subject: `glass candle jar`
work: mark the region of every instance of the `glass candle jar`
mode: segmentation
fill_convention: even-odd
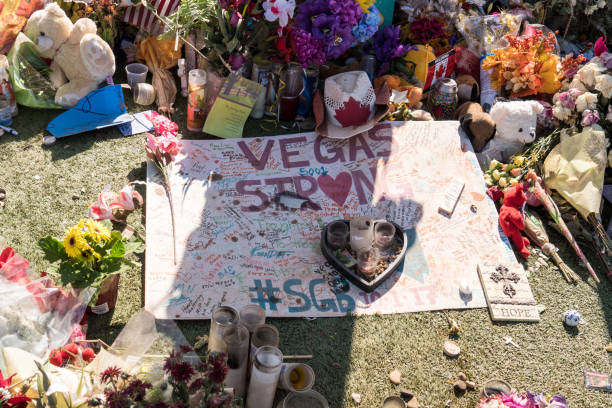
[[[234,389],[235,397],[243,398],[246,390],[246,380],[249,351],[249,331],[242,323],[235,325],[231,325],[224,330],[222,338],[227,348],[228,362],[229,368],[225,382],[225,385]]]
[[[458,103],[457,84],[452,78],[441,78],[435,82],[433,88],[430,92],[430,98],[431,112],[436,120],[452,120]]]
[[[363,248],[358,251],[357,256],[357,262],[359,270],[367,279],[373,279],[376,275],[378,263],[380,256],[379,250],[373,246],[369,248]]]
[[[304,88],[303,77],[304,71],[301,65],[293,63],[287,66],[281,73],[280,80],[279,107],[279,120],[284,121],[293,121],[296,116],[299,97]]]
[[[219,306],[214,308],[212,315],[208,345],[208,350],[212,352],[227,352],[227,347],[223,339],[223,334],[225,329],[239,322],[239,314],[234,308],[227,306]]]
[[[345,248],[348,240],[349,234],[349,228],[346,222],[341,220],[331,222],[327,229],[326,239],[329,246],[333,249],[341,249]]]
[[[272,346],[263,346],[258,348],[253,360],[253,365],[246,404],[246,408],[272,408],[276,391],[278,379],[282,365],[283,356],[281,351],[277,348]]]
[[[244,307],[240,310],[240,321],[248,330],[252,334],[256,326],[260,325],[265,323],[265,311],[260,305],[251,304]]]
[[[307,390],[309,391],[297,392],[293,392],[289,393],[277,408],[329,408],[327,400],[319,393],[313,390]]]
[[[365,217],[358,217],[350,220],[350,244],[352,249],[357,253],[360,249],[372,247],[374,235],[374,222],[371,218]]]
[[[395,227],[392,223],[385,221],[380,221],[375,224],[374,233],[374,242],[377,247],[384,250],[389,248],[393,242],[395,235]]]

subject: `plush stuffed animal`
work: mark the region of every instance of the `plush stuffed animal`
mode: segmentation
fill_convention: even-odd
[[[489,113],[496,125],[496,134],[493,139],[489,141],[482,152],[478,155],[478,159],[481,165],[486,166],[494,159],[503,162],[507,162],[510,157],[520,151],[526,143],[530,143],[535,140],[538,114],[543,111],[543,106],[538,102],[533,100],[523,101],[495,102]]]
[[[524,192],[522,182],[504,191],[504,202],[499,212],[499,222],[502,229],[506,235],[513,243],[523,258],[528,258],[531,252],[525,247],[530,244],[529,240],[525,237],[523,237],[520,231],[525,229],[525,225],[523,215],[521,211],[523,204],[528,200]]]
[[[471,75],[467,75],[463,74],[456,77],[458,99],[460,103],[468,101],[479,101],[480,92],[478,82]]]
[[[41,56],[52,60],[50,79],[56,89],[55,102],[63,107],[72,107],[82,98],[95,89],[108,77],[113,75],[115,71],[115,60],[112,50],[106,42],[96,34],[97,28],[92,19],[82,18],[73,23],[57,3],[50,3],[44,9],[36,11],[29,18],[24,31],[27,36],[37,45]]]
[[[486,144],[495,134],[496,125],[491,116],[484,111],[479,103],[471,102],[465,102],[455,111],[455,115],[460,120],[461,127],[470,138],[474,151],[478,153],[482,151]]]

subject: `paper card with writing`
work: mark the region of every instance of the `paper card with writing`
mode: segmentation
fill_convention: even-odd
[[[207,117],[203,130],[206,133],[225,138],[238,138],[242,137],[243,127],[251,111],[255,104],[257,96],[264,87],[256,82],[247,79],[238,75],[230,75],[223,85]]]
[[[484,263],[478,265],[478,271],[487,302],[489,306],[491,317],[493,321],[540,321],[539,314],[525,271],[521,265],[517,263],[513,264],[493,263]]]

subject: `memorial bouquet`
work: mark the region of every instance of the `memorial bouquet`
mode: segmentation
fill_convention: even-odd
[[[178,125],[166,117],[153,111],[149,118],[154,126],[156,136],[147,132],[146,149],[146,153],[148,158],[153,161],[163,177],[164,187],[168,196],[170,208],[172,225],[173,245],[173,260],[176,265],[176,242],[175,219],[170,176],[171,167],[182,146],[176,137],[178,130]]]
[[[579,125],[583,127],[599,124],[605,127],[612,127],[612,110],[610,102],[612,98],[612,54],[604,51],[600,56],[592,58],[587,64],[579,68],[573,64],[568,69],[562,90],[554,95],[553,116],[564,124],[570,126]]]
[[[541,394],[532,394],[528,392],[525,394],[519,394],[515,391],[513,391],[508,395],[503,394],[499,395],[495,395],[483,398],[481,400],[476,406],[476,408],[569,408],[564,397],[560,395],[551,396],[540,393]]]
[[[67,230],[62,240],[50,236],[40,239],[38,243],[45,255],[45,259],[51,263],[48,274],[53,277],[58,277],[64,286],[70,285],[74,288],[81,289],[89,287],[99,288],[103,281],[112,276],[132,267],[139,266],[137,261],[130,259],[131,255],[144,252],[144,246],[138,239],[128,240],[122,237],[120,232],[112,229],[110,222],[106,221],[99,222],[87,217]],[[94,296],[90,304],[95,304],[98,296]]]
[[[520,98],[540,93],[553,94],[561,88],[558,71],[559,59],[554,53],[556,41],[553,32],[545,36],[541,30],[535,29],[533,35],[519,37],[507,34],[506,38],[509,43],[507,47],[494,49],[491,54],[485,58],[482,65],[483,70],[494,69],[491,78],[491,84],[494,89],[508,91],[511,98]]]

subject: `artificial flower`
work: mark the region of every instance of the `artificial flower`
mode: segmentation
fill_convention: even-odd
[[[323,50],[323,46],[321,42],[313,37],[312,34],[302,29],[298,28],[292,32],[292,41],[297,60],[305,67],[313,64],[320,65],[325,63],[326,59],[325,53]]]
[[[371,6],[372,6],[377,2],[374,0],[357,0],[357,2],[360,6],[363,12],[366,13],[367,13]]]
[[[594,55],[598,57],[605,52],[608,52],[608,49],[606,45],[607,40],[607,36],[603,36],[605,37],[600,37],[596,40],[593,48],[594,54]]]
[[[132,184],[145,184],[142,182],[136,181],[138,182],[131,182],[126,185],[109,205],[111,209],[116,210],[128,211],[132,211],[136,209],[136,205],[141,206],[143,205],[143,199],[141,195],[136,191],[132,189]]]
[[[594,124],[598,123],[599,119],[600,119],[599,114],[597,110],[593,110],[587,109],[582,112],[582,117],[581,124],[583,127],[590,126],[594,125]]]
[[[108,220],[113,219],[113,213],[112,209],[109,204],[115,199],[116,195],[110,189],[110,185],[106,185],[102,192],[99,193],[98,198],[98,202],[89,204],[89,218],[99,221],[100,220]]]
[[[608,99],[612,98],[612,75],[607,74],[597,75],[595,79],[595,84],[594,88],[600,92],[604,97]]]
[[[168,134],[157,137],[149,133],[146,134],[147,139],[146,148],[147,157],[164,165],[171,163],[179,152],[181,147],[182,147],[178,140],[175,136]]]
[[[68,256],[73,258],[77,258],[81,256],[81,252],[90,247],[89,246],[82,234],[81,230],[77,227],[71,227],[67,232],[64,238],[63,242],[64,248]]]
[[[578,112],[582,112],[588,109],[592,110],[596,108],[598,99],[597,94],[589,92],[585,92],[576,98],[576,109]]]
[[[393,59],[402,57],[408,52],[416,49],[416,46],[400,43],[400,33],[401,27],[398,25],[381,28],[378,31],[374,36],[372,45],[367,48],[374,50],[377,60],[380,65],[379,72],[379,76],[383,75],[388,70],[390,63]]]
[[[279,26],[284,28],[288,23],[290,18],[293,18],[295,7],[296,7],[295,0],[267,0],[262,3],[262,7],[265,11],[264,16],[268,21],[272,22],[278,20]]]
[[[482,65],[483,70],[494,69],[491,79],[491,85],[496,89],[504,88],[510,91],[510,97],[524,97],[541,93],[555,94],[562,86],[557,70],[560,65],[558,58],[553,52],[555,48],[555,38],[553,32],[545,36],[542,31],[536,29],[531,36],[519,37],[511,35],[505,36],[509,44],[506,48],[495,49],[492,54],[485,58]]]
[[[357,1],[353,0],[329,0],[329,7],[333,14],[339,18],[342,25],[352,27],[358,24],[360,20],[362,14],[362,10],[360,6]]]
[[[178,125],[165,116],[160,114],[155,111],[151,111],[151,113],[145,115],[149,121],[153,124],[154,128],[156,134],[160,136],[171,135],[176,136],[178,131]]]
[[[364,43],[372,37],[377,31],[379,26],[382,22],[382,18],[380,13],[376,6],[372,5],[361,17],[359,24],[353,27],[353,35],[360,43]]]

